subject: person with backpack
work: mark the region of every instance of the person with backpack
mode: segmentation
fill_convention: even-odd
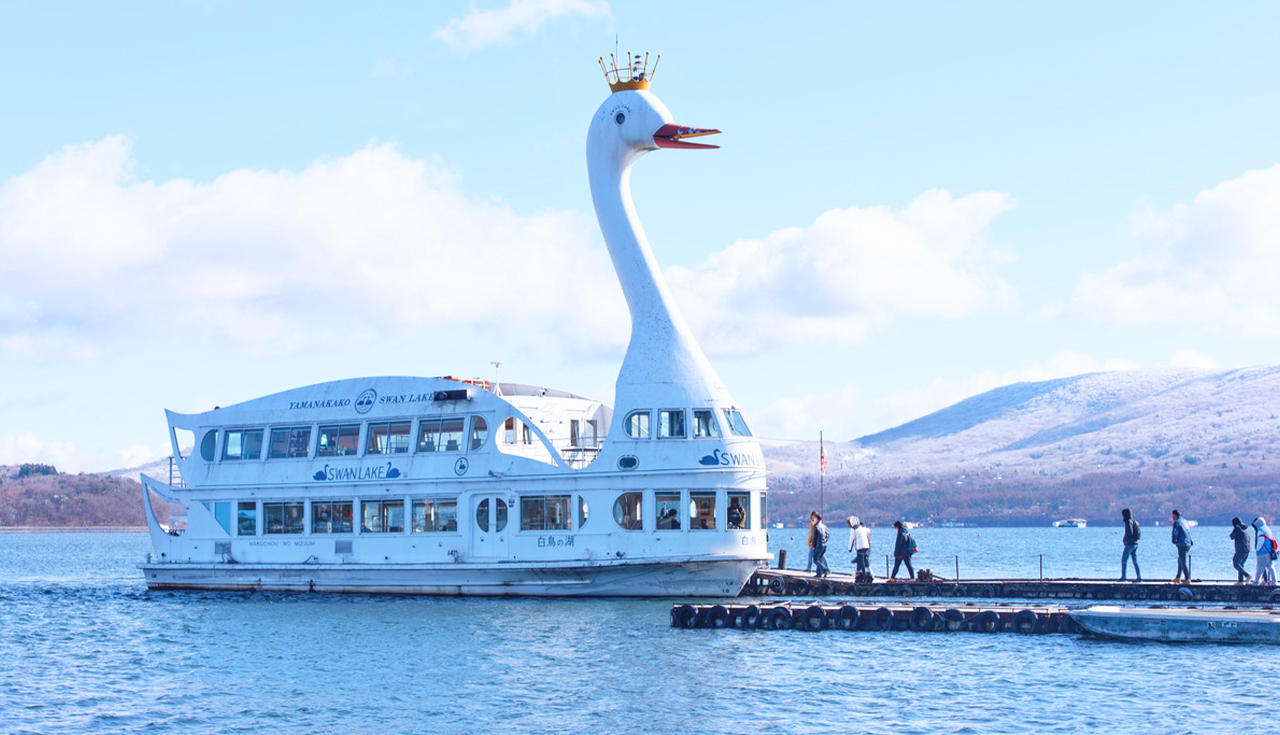
[[[1275,537],[1264,518],[1258,517],[1251,523],[1255,530],[1257,563],[1256,571],[1253,584],[1275,586],[1276,582],[1274,567],[1274,563],[1280,548]]]
[[[1123,549],[1121,562],[1122,566],[1122,574],[1118,581],[1122,582],[1127,581],[1127,571],[1128,561],[1132,559],[1136,577],[1135,583],[1142,583],[1141,573],[1136,553],[1141,533],[1140,523],[1132,518],[1130,509],[1126,508],[1121,511],[1124,524]]]
[[[829,529],[823,522],[820,514],[814,512],[815,523],[813,530],[813,550],[816,567],[816,578],[822,578],[828,576],[831,571],[825,559],[825,553],[830,537]]]
[[[917,551],[915,544],[905,525],[902,521],[895,521],[894,526],[897,530],[897,535],[895,543],[895,562],[889,578],[891,582],[895,580],[900,566],[905,563],[908,574],[908,579],[915,579],[915,573],[911,559],[912,555]]]
[[[1171,541],[1178,549],[1178,566],[1177,573],[1172,581],[1175,585],[1182,579],[1187,583],[1191,583],[1189,552],[1193,542],[1191,538],[1189,527],[1176,508],[1171,514],[1172,526]]]
[[[1238,574],[1237,585],[1247,584],[1252,578],[1244,568],[1244,563],[1247,559],[1250,552],[1250,548],[1247,527],[1239,517],[1234,517],[1232,521],[1232,529],[1230,536],[1234,543],[1233,566]]]

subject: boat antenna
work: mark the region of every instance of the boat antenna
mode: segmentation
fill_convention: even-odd
[[[499,379],[499,368],[503,361],[491,361],[491,364],[495,367],[494,393],[499,396],[503,395],[501,391]]]

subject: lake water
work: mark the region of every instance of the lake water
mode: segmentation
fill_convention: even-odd
[[[150,593],[134,566],[150,549],[144,534],[0,534],[0,731],[8,733],[144,732],[149,733],[503,733],[718,732],[731,733],[840,733],[1272,732],[1277,705],[1278,652],[1274,647],[1119,643],[1068,636],[679,630],[669,627],[670,601],[410,598],[257,593]],[[963,576],[1036,576],[1040,552],[1052,576],[1109,576],[1119,555],[1117,529],[924,529],[916,531],[921,566],[947,570],[959,553]],[[1230,550],[1225,529],[1196,529],[1196,576],[1228,576]],[[1143,543],[1149,578],[1170,578],[1175,567],[1166,529],[1146,529]],[[787,529],[772,535],[803,567],[803,532]],[[873,551],[888,549],[892,534],[876,529]],[[839,531],[834,546],[848,543]]]

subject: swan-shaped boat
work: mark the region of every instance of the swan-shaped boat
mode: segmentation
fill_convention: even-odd
[[[762,454],[737,406],[701,350],[676,306],[634,211],[629,184],[630,168],[641,155],[662,148],[715,148],[688,140],[720,131],[678,126],[667,108],[649,90],[652,74],[645,59],[605,68],[612,93],[597,110],[587,134],[587,163],[594,206],[631,315],[633,333],[618,376],[614,407],[575,394],[538,386],[438,377],[382,377],[342,380],[303,387],[198,414],[166,413],[179,481],[143,477],[145,510],[154,551],[140,568],[150,589],[254,589],[469,595],[713,596],[737,594],[756,567],[768,559],[765,469]],[[160,522],[152,495],[185,507],[186,527],[180,530]]]

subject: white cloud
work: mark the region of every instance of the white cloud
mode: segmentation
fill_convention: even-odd
[[[992,218],[1015,205],[1009,196],[996,192],[979,192],[954,200],[946,190],[923,193],[898,213],[883,207],[837,209],[821,214],[811,226],[779,230],[762,239],[738,241],[697,268],[672,268],[666,273],[688,316],[711,352],[748,352],[800,342],[823,340],[854,342],[897,317],[912,316],[953,319],[1013,306],[1015,289],[996,274],[997,267],[1012,257],[987,245],[984,234]]]
[[[475,51],[491,45],[511,42],[515,34],[534,35],[548,20],[565,15],[578,15],[590,18],[609,18],[611,14],[608,4],[602,0],[598,2],[587,0],[513,0],[506,8],[492,10],[480,10],[474,7],[462,18],[452,20],[434,33],[435,37],[456,50]]]
[[[33,432],[26,429],[0,434],[0,465],[14,465],[24,463],[34,463],[51,464],[64,470],[71,466],[78,466],[80,457],[73,443],[65,442],[52,442],[41,439]]]
[[[1171,362],[1171,367],[1201,369],[1216,369],[1220,367],[1215,358],[1203,351],[1191,348],[1181,348],[1175,350]]]
[[[175,179],[161,183],[134,180],[130,143],[120,136],[66,148],[0,188],[0,288],[18,308],[0,307],[0,354],[21,357],[73,348],[87,358],[122,335],[165,334],[235,344],[253,354],[286,354],[309,346],[341,345],[344,350],[438,328],[455,333],[477,328],[495,329],[516,339],[556,338],[585,350],[620,346],[626,337],[626,310],[593,219],[577,213],[548,211],[522,217],[501,203],[472,201],[455,188],[448,172],[437,161],[409,159],[388,145],[370,146],[345,157],[317,162],[298,172],[235,170],[207,183]]]
[[[1134,236],[1150,244],[1140,256],[1101,272],[1084,274],[1069,302],[1046,311],[1047,316],[1081,316],[1128,326],[1164,322],[1193,324],[1230,335],[1280,337],[1280,165],[1265,170],[1252,171],[1198,194],[1191,205],[1179,205],[1166,213],[1145,212],[1134,218]]]

